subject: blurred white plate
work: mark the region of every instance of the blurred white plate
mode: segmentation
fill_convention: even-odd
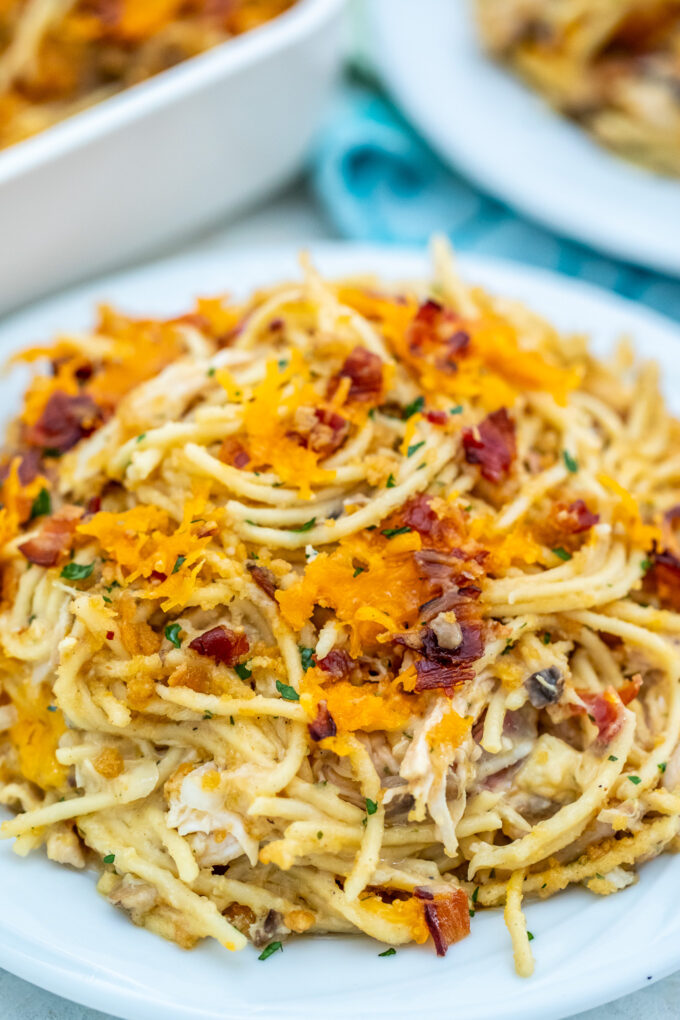
[[[363,1020],[395,1020],[426,1016],[432,1020],[555,1020],[625,994],[680,968],[680,859],[668,856],[644,865],[638,885],[604,899],[578,889],[527,907],[528,925],[535,937],[536,974],[528,981],[514,976],[510,943],[500,911],[480,913],[473,919],[471,936],[440,961],[429,947],[400,948],[395,957],[379,958],[382,946],[366,938],[300,939],[261,963],[252,947],[234,955],[207,941],[189,954],[137,927],[95,893],[93,875],[77,873],[51,863],[39,853],[20,860],[5,841],[0,846],[0,965],[21,977],[81,1003],[134,1020],[251,1020],[255,1015],[270,1020]],[[104,299],[136,313],[168,315],[184,312],[197,294],[239,292],[298,274],[295,252],[288,248],[179,258],[92,284],[10,319],[0,329],[0,355],[48,337],[58,328],[83,328],[92,322],[94,301]],[[680,394],[679,330],[653,313],[580,283],[508,263],[466,258],[464,274],[498,292],[524,299],[564,328],[589,331],[602,352],[624,331],[636,337],[644,353],[662,361],[668,393]],[[424,255],[413,252],[338,244],[312,245],[312,256],[325,275],[372,270],[390,278],[422,277],[429,270]],[[1,382],[0,395],[5,415],[17,400],[16,385]]]
[[[0,218],[3,240],[0,279],[0,314],[48,292],[159,251],[165,245],[258,201],[299,171],[341,62],[343,0],[298,0],[292,8],[270,22],[184,62],[59,123],[36,136],[0,152]]]
[[[472,14],[472,0],[371,0],[372,55],[396,102],[439,154],[489,193],[560,234],[626,261],[680,276],[680,181],[662,177],[623,161],[592,141],[584,130],[552,111],[540,97],[481,53]]]

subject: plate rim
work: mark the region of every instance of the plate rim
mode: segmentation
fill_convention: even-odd
[[[478,158],[477,148],[460,141],[464,133],[448,132],[443,121],[416,99],[408,74],[409,62],[395,59],[393,51],[400,24],[409,20],[394,10],[400,0],[374,0],[367,10],[370,35],[373,41],[372,59],[388,92],[416,131],[422,134],[443,161],[475,184],[488,196],[510,207],[523,217],[562,238],[589,248],[625,265],[631,265],[675,278],[680,277],[680,244],[659,246],[648,233],[644,239],[621,226],[612,228],[612,221],[590,224],[586,217],[574,217],[574,205],[565,204],[557,191],[548,199],[542,198],[529,186],[523,186],[521,175],[511,178],[487,160]],[[680,208],[680,182],[646,170],[617,156],[593,140],[586,130],[572,124],[560,114],[551,110],[545,101],[506,69],[489,61],[489,74],[503,72],[508,78],[508,88],[526,93],[526,114],[536,117],[536,128],[549,117],[552,124],[561,123],[563,137],[575,131],[592,151],[612,166],[612,179],[620,163],[624,173],[639,175],[640,189],[639,201],[643,203],[650,183],[657,177],[663,186],[675,185]],[[470,7],[472,0],[457,0],[450,8],[456,18],[473,17]],[[419,0],[430,9],[419,13],[419,20],[427,22],[435,17],[441,0]]]
[[[18,938],[0,917],[0,965],[11,973],[46,990],[94,1009],[103,1009],[130,1020],[152,1020],[162,1007],[169,1019],[187,1020],[191,1017],[213,1020],[218,1014],[198,1009],[198,1004],[167,1003],[150,998],[149,990],[130,981],[125,985],[115,982],[116,969],[93,971],[80,964],[78,958],[41,953],[40,941]],[[32,330],[31,321],[49,316],[63,307],[92,310],[96,294],[115,301],[117,290],[144,284],[145,277],[174,277],[185,269],[215,262],[227,277],[231,264],[255,286],[260,264],[280,260],[287,265],[303,246],[291,243],[267,246],[243,247],[239,251],[218,245],[207,250],[184,253],[105,276],[46,299],[8,318],[0,326],[0,344],[9,336],[13,345],[19,344],[22,330]],[[494,275],[506,281],[498,288],[502,293],[513,278],[522,286],[533,286],[534,282],[608,306],[619,319],[632,318],[634,331],[644,328],[659,330],[672,342],[680,343],[680,330],[676,323],[651,309],[586,282],[507,260],[476,255],[460,257],[464,277],[476,280],[479,275]],[[515,1009],[503,1015],[536,1020],[557,1020],[581,1010],[598,1006],[661,979],[680,967],[680,941],[674,953],[670,946],[672,939],[665,939],[666,951],[661,960],[631,961],[624,978],[603,983],[601,978],[596,990],[575,990],[568,1004],[542,1001],[522,1004],[521,1013]],[[314,242],[307,246],[313,260],[351,263],[357,271],[374,268],[388,277],[425,271],[429,260],[424,248],[328,241]],[[278,1015],[299,1019],[318,1015],[316,1006],[305,1001],[296,1012],[282,1011]],[[251,1012],[233,1008],[220,1013],[221,1020],[245,1020],[258,1011],[256,1003]],[[371,1011],[370,1017],[413,1015],[399,1011],[399,1005],[388,999],[385,1013]],[[446,1016],[441,1000],[429,1012],[432,1017]],[[34,863],[54,867],[55,880],[61,870],[36,854]],[[341,1018],[347,1015],[332,1008],[327,1015]],[[531,982],[522,984],[528,1000],[531,996]],[[398,270],[385,267],[387,262],[404,266]],[[162,303],[169,304],[175,300],[173,295]],[[667,867],[670,858],[660,858]],[[442,971],[443,979],[452,973]]]

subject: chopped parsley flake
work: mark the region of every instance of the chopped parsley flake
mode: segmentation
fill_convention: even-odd
[[[414,454],[422,447],[425,445],[425,439],[419,442],[408,447],[407,452],[407,457],[411,457]]]
[[[181,647],[181,641],[179,637],[179,633],[181,629],[180,625],[177,623],[167,625],[164,632],[167,639],[177,648]]]
[[[629,775],[628,778],[634,785],[637,785],[641,783],[641,778],[638,776]]]
[[[595,876],[597,879],[604,880],[604,876],[602,874],[598,873],[597,872]]]
[[[314,657],[314,649],[310,647],[298,646],[299,649],[302,667],[306,671],[314,665],[313,655]]]
[[[89,578],[92,573],[94,567],[94,563],[86,564],[79,564],[75,562],[70,562],[63,567],[60,576],[68,580],[80,580]]]
[[[572,559],[572,554],[570,553],[562,547],[557,547],[552,550],[555,555],[560,559],[564,561],[568,561]]]
[[[293,532],[300,533],[305,532],[311,530],[315,526],[316,522],[316,517],[313,517],[300,526],[288,529]]]
[[[146,438],[146,433],[140,433],[136,438],[136,442],[138,443],[142,441]]]
[[[456,405],[458,406],[451,407],[449,413],[453,415],[455,415],[459,414],[463,412],[463,406],[461,405]]]
[[[365,801],[366,807],[366,811],[368,815],[372,815],[376,813],[378,807],[378,803],[368,798],[367,797]]]
[[[211,719],[213,718],[213,714],[210,710],[205,710],[203,716],[204,719]]]
[[[182,555],[179,555],[176,560],[172,570],[172,575],[178,572],[184,563],[186,559],[186,557]]]
[[[641,570],[645,573],[650,570],[652,566],[652,562],[649,558],[645,558],[640,562],[640,566]]]
[[[527,931],[527,937],[530,942],[534,940],[534,934],[529,931]]]
[[[543,641],[544,645],[547,645],[551,643],[551,634],[547,632],[543,634]]]
[[[667,763],[665,762],[660,762],[662,763],[658,763],[657,767],[661,773],[665,773],[667,765]]]
[[[238,676],[243,680],[247,680],[252,676],[252,672],[245,663],[235,664],[234,669]]]
[[[323,837],[323,832],[320,830],[319,830],[316,835],[318,840],[321,840]]]
[[[42,488],[32,504],[30,515],[30,519],[32,520],[37,517],[49,514],[51,511],[51,497],[49,492],[46,488]]]
[[[394,476],[391,472],[386,483],[386,488],[390,489],[395,487],[396,483]]]
[[[57,711],[57,707],[53,704],[49,704],[46,709],[50,712],[55,712]]]
[[[207,374],[210,378],[214,376],[216,372],[216,368],[215,367],[211,367],[207,370]]]
[[[618,761],[618,757],[614,755],[609,755],[608,758],[609,761],[614,761],[612,762]]]
[[[397,954],[395,948],[388,948],[388,949],[378,954],[379,957],[389,957]]]
[[[472,902],[475,903],[477,902],[479,887],[475,887],[471,897]]]
[[[578,470],[578,463],[571,455],[567,450],[563,450],[563,456],[564,462],[567,469],[570,473],[576,473]]]
[[[353,577],[357,577],[360,573],[365,571],[366,568],[362,567],[363,566],[359,566],[354,570]]]
[[[390,528],[381,530],[381,534],[390,539],[399,535],[408,533],[412,530],[410,526],[406,525],[396,528]]]
[[[112,864],[115,860],[115,854],[111,853],[103,857],[103,863],[106,864]]]
[[[258,957],[258,960],[262,961],[267,959],[276,952],[283,949],[281,941],[274,941],[269,944],[262,952]]]
[[[421,395],[403,409],[402,418],[405,420],[409,418],[423,409],[425,402],[425,398]]]
[[[289,701],[299,701],[299,696],[296,690],[291,686],[283,683],[277,679],[276,682],[276,687],[282,698]]]

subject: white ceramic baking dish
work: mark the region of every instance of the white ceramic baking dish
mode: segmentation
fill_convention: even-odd
[[[146,255],[263,197],[299,170],[341,60],[343,0],[300,0],[287,12],[268,23],[134,87],[0,153],[0,223],[2,234],[0,261],[0,314],[64,285]]]

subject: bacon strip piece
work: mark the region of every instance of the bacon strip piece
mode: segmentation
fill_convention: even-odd
[[[64,453],[73,447],[83,438],[95,431],[103,423],[100,409],[86,393],[72,396],[62,391],[56,391],[50,396],[39,420],[25,431],[25,441],[31,445]]]
[[[329,674],[335,679],[341,679],[349,675],[354,665],[354,662],[345,650],[333,648],[325,657],[315,660],[316,665],[323,671]]]
[[[465,938],[470,932],[470,910],[467,894],[461,888],[453,888],[448,891],[436,894],[425,888],[416,888],[413,895],[422,901],[425,920],[438,956],[445,956],[449,946]]]
[[[578,499],[568,505],[559,503],[554,506],[551,513],[556,528],[568,534],[578,534],[589,530],[600,521],[600,516],[590,511],[583,499]]]
[[[493,483],[498,483],[506,476],[516,455],[516,446],[515,425],[505,408],[501,408],[482,421],[476,429],[468,428],[464,429],[462,439],[465,458],[468,463],[479,465],[483,477]]]
[[[228,666],[233,666],[241,659],[246,656],[250,648],[248,640],[244,633],[235,631],[223,625],[219,625],[196,637],[190,642],[189,647],[200,655],[212,658],[215,662],[222,663]]]
[[[256,584],[271,598],[274,599],[277,588],[275,577],[272,571],[267,568],[254,564],[248,563],[247,568]]]
[[[66,505],[56,513],[47,519],[38,534],[19,545],[19,551],[32,563],[45,567],[50,567],[54,566],[67,555],[70,550],[76,526],[84,511],[81,507]]]
[[[586,706],[586,710],[598,729],[599,739],[606,744],[610,743],[620,730],[623,725],[624,717],[624,703],[614,687],[609,687],[602,693],[594,694],[589,692],[581,691],[575,691]],[[582,713],[584,709],[574,708],[577,713]]]
[[[655,543],[650,555],[651,567],[645,577],[645,588],[656,592],[661,602],[676,611],[680,611],[680,560],[674,553],[667,549],[659,552]]]
[[[379,356],[358,345],[352,351],[346,359],[338,375],[329,380],[328,396],[332,397],[343,378],[350,378],[350,386],[347,397],[347,401],[367,401],[376,402],[381,395],[383,384],[383,365]]]
[[[307,726],[312,739],[317,742],[337,734],[337,727],[327,707],[327,701],[320,701],[317,708],[317,713],[315,719]]]
[[[296,411],[294,417],[294,430],[287,434],[296,440],[300,445],[313,451],[323,457],[328,457],[342,446],[348,436],[350,428],[349,422],[339,414],[327,408],[299,407]]]
[[[407,339],[411,353],[418,354],[429,346],[437,355],[437,366],[445,371],[456,371],[456,358],[468,349],[470,341],[470,335],[461,328],[461,320],[457,313],[450,309],[445,308],[435,300],[429,299],[420,306],[408,329]]]

